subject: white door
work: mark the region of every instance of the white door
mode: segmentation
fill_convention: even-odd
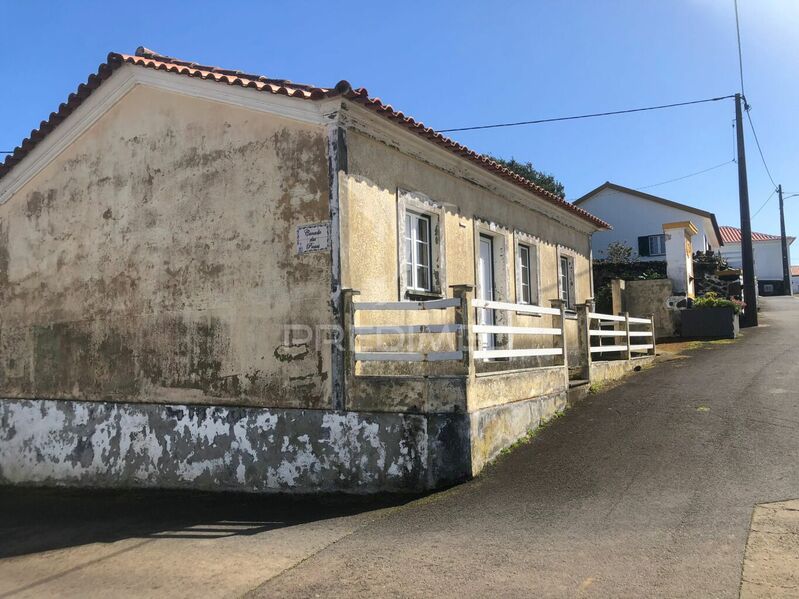
[[[491,237],[480,235],[478,267],[478,298],[484,300],[493,301],[494,297],[493,252],[493,245]],[[491,309],[481,309],[479,312],[479,324],[490,325],[494,325],[494,311]],[[479,345],[481,349],[492,349],[494,346],[494,334],[482,333],[479,337]]]

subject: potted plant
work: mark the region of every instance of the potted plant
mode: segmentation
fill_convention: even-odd
[[[739,300],[721,298],[716,292],[708,292],[704,296],[694,299],[690,308],[681,311],[682,323],[682,337],[691,337],[732,338],[737,337],[739,330],[739,313],[744,308],[745,304]]]

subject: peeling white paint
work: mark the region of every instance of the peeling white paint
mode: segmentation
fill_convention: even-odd
[[[426,488],[429,481],[427,417],[418,415],[192,406],[0,399],[0,483],[51,483],[102,486],[147,486],[253,490],[334,491],[339,490],[366,491]]]

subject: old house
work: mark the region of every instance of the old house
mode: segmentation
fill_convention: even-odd
[[[0,166],[0,482],[177,486],[263,490],[366,490],[427,488],[468,477],[505,446],[564,405],[569,368],[579,365],[577,308],[592,296],[590,237],[607,224],[344,82],[327,89],[181,61],[142,48],[134,55],[114,54]]]

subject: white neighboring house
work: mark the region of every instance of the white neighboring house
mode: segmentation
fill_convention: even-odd
[[[592,240],[593,258],[605,259],[608,245],[613,242],[622,242],[632,247],[638,254],[641,260],[666,260],[665,240],[662,226],[667,223],[690,221],[698,231],[692,238],[693,251],[718,250],[723,243],[716,219],[713,213],[612,183],[607,182],[572,202],[614,226],[612,230],[594,233]]]
[[[753,232],[752,234],[755,276],[758,284],[758,294],[763,295],[783,295],[783,266],[780,236]],[[721,254],[733,268],[742,268],[741,247],[741,232],[739,228],[727,226],[721,226],[721,233],[724,243]],[[796,238],[788,236],[788,261],[790,265],[790,246]]]
[[[792,290],[793,294],[799,294],[799,265],[791,265],[791,278]]]

